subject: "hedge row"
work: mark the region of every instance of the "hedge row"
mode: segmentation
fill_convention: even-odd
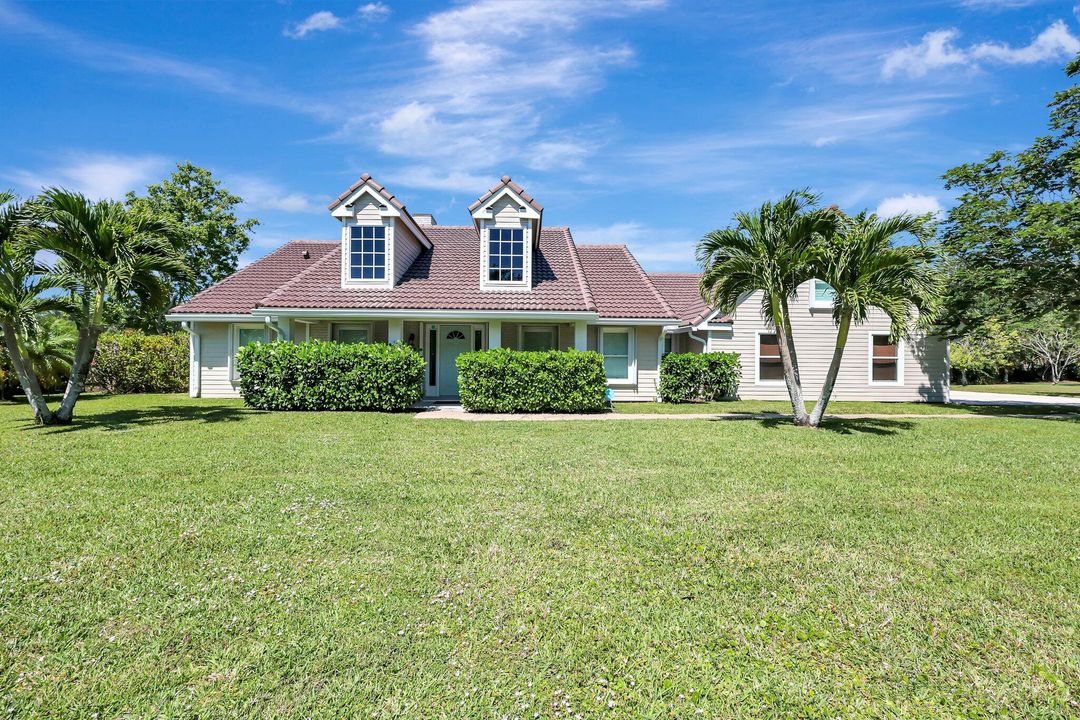
[[[716,352],[712,353],[670,353],[663,357],[660,368],[660,378],[658,390],[661,401],[671,403],[681,403],[699,400],[718,400],[735,397],[741,375],[739,354]]]
[[[121,333],[100,335],[95,356],[88,377],[87,385],[103,388],[112,393],[183,392],[188,389],[189,373],[189,349],[187,335],[182,333],[162,335],[146,335],[136,330]]]
[[[295,344],[284,340],[268,344],[258,343],[239,349],[236,360],[241,395],[247,405],[258,409],[277,410],[372,410],[391,411],[407,409],[422,399],[425,363],[420,353],[405,344],[348,344],[314,341]]]
[[[599,353],[570,350],[534,352],[494,349],[461,354],[457,359],[459,393],[463,407],[468,411],[506,413],[522,412],[526,413],[541,412],[568,413],[599,411],[608,408],[607,383],[602,357]]]

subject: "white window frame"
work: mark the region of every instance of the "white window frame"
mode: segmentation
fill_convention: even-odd
[[[342,287],[365,288],[393,288],[395,281],[395,238],[395,228],[393,219],[385,218],[380,222],[351,220],[343,224],[341,243],[341,281]],[[351,227],[375,227],[380,226],[384,227],[385,243],[385,267],[384,278],[356,279],[351,277]]]
[[[779,348],[779,338],[778,333],[774,330],[762,329],[757,331],[755,338],[755,361],[754,366],[755,384],[760,385],[784,385],[786,381],[783,377],[777,380],[768,380],[760,378],[760,363],[761,359],[760,348],[761,342],[760,337],[765,334],[776,335]],[[783,359],[781,354],[775,357]],[[771,358],[774,356],[767,356]]]
[[[809,294],[809,307],[812,309],[832,309],[835,304],[833,300],[822,301],[817,299],[817,285],[819,282],[828,285],[825,281],[814,278],[810,281]]]
[[[530,290],[532,281],[533,246],[533,233],[531,225],[527,222],[521,222],[517,225],[507,224],[499,224],[493,221],[484,221],[481,236],[481,290]],[[522,230],[523,238],[523,281],[493,281],[488,279],[490,248],[490,233],[491,229],[502,230]]]
[[[620,378],[607,378],[607,385],[637,385],[636,333],[634,327],[601,326],[598,332],[598,352],[606,357],[604,350],[604,338],[606,334],[624,333],[628,334],[628,377],[624,379]]]
[[[230,380],[235,382],[239,379],[236,370],[236,355],[240,347],[239,340],[240,329],[259,329],[263,330],[267,342],[271,342],[271,329],[264,323],[233,323],[229,335],[229,352],[228,356],[229,374]]]
[[[347,322],[345,323],[332,323],[330,330],[330,337],[333,342],[341,342],[337,340],[337,331],[340,329],[366,329],[368,334],[368,344],[374,343],[373,324],[369,322]]]
[[[890,332],[870,332],[867,337],[868,361],[867,369],[868,375],[867,374],[868,385],[877,386],[900,386],[904,385],[904,358],[905,350],[903,338],[898,338],[895,344],[896,354],[897,380],[892,381],[875,381],[873,378],[873,341],[875,337],[890,337]]]
[[[552,349],[559,350],[559,328],[555,325],[541,325],[523,325],[519,326],[518,348],[524,351],[524,335],[526,331],[531,332],[550,332],[552,339]]]

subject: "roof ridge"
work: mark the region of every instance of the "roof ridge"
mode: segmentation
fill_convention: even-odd
[[[660,271],[658,272],[648,272],[647,274],[651,276],[661,276],[684,277],[698,277],[702,275],[702,272],[687,272],[665,271]]]
[[[263,297],[256,303],[255,307],[261,307],[274,296],[279,294],[290,288],[313,270],[320,267],[331,258],[335,257],[340,258],[340,246],[332,250],[300,272],[291,279],[280,285],[271,292]]]
[[[643,269],[637,259],[625,244],[620,244],[623,250],[629,257],[633,264],[637,269],[654,295],[659,301],[662,307],[670,314],[669,317],[678,318],[678,315],[663,296],[653,284],[647,273]]]
[[[588,309],[595,311],[596,305],[591,290],[584,273],[578,253],[576,244],[573,238],[569,226],[564,228],[555,228],[562,231],[563,236],[568,245],[568,249],[572,258],[576,277],[583,294]]]

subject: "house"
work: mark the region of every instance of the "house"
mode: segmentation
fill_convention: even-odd
[[[294,240],[171,310],[166,318],[180,322],[190,335],[190,394],[205,397],[237,397],[235,358],[238,348],[255,341],[320,339],[344,342],[405,342],[418,349],[427,361],[426,396],[451,399],[458,395],[456,359],[461,352],[498,347],[526,350],[585,348],[602,354],[615,400],[656,400],[660,358],[669,351],[735,350],[743,356],[742,398],[787,397],[782,379],[778,381],[775,339],[757,314],[757,302],[752,295],[729,316],[713,311],[700,299],[697,274],[645,273],[625,245],[576,244],[568,227],[543,225],[544,209],[526,190],[506,176],[469,207],[469,225],[439,225],[430,213],[413,213],[388,189],[365,174],[327,207],[342,226],[339,240]],[[946,344],[933,338],[888,346],[888,320],[878,318],[853,331],[835,397],[943,400],[947,393]],[[825,304],[808,301],[795,327],[805,383],[812,386],[827,366],[835,331]]]

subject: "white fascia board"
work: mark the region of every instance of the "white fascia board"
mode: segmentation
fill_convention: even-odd
[[[694,326],[693,330],[729,330],[733,328],[733,323],[729,322],[723,323],[711,323],[706,321]]]
[[[665,326],[676,325],[679,321],[675,318],[613,318],[605,317],[599,319],[595,324],[599,325],[612,326],[645,325],[656,325]]]
[[[536,210],[517,193],[512,190],[509,186],[505,186],[499,191],[485,201],[478,209],[471,214],[474,219],[492,219],[492,214],[491,210],[492,206],[504,196],[509,195],[517,202],[520,208],[524,207],[524,212],[519,214],[524,217],[535,220],[539,220],[541,216]]]
[[[430,320],[474,319],[541,322],[553,320],[563,322],[582,320],[587,321],[594,321],[598,319],[596,312],[580,311],[509,311],[487,310],[436,310],[414,309],[362,309],[260,308],[253,311],[253,315],[259,317],[267,316],[297,318],[399,318],[423,321]]]
[[[172,322],[195,321],[212,322],[257,322],[261,321],[261,317],[256,317],[252,314],[230,313],[177,313],[173,314],[165,314],[165,320]]]
[[[365,184],[346,199],[338,204],[331,213],[335,217],[349,217],[353,214],[349,208],[355,204],[363,195],[368,194],[380,206],[379,213],[381,217],[400,217],[401,213],[398,210],[392,203],[373,188],[367,184]]]

